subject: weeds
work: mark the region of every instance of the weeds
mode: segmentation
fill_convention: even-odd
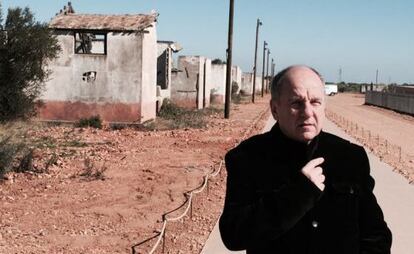
[[[88,146],[88,144],[84,142],[82,142],[78,140],[66,140],[60,144],[60,146],[65,147],[84,147]]]
[[[79,175],[82,177],[86,180],[88,181],[99,180],[104,180],[106,179],[105,172],[107,169],[107,168],[104,163],[101,168],[97,168],[93,162],[90,158],[85,158],[84,163],[84,169],[82,173]]]
[[[56,164],[58,160],[58,155],[55,153],[52,154],[52,155],[46,163],[44,168],[44,172],[48,172],[50,166]]]
[[[103,128],[102,127],[102,120],[99,115],[98,115],[87,118],[82,118],[77,122],[76,126],[79,127],[91,127],[99,129]]]
[[[241,93],[237,94],[232,94],[231,101],[232,103],[237,104],[245,104],[250,102],[251,97],[247,95],[244,95]]]
[[[163,125],[167,129],[192,128],[203,128],[207,126],[207,122],[206,117],[213,114],[224,111],[222,109],[212,108],[201,109],[201,110],[188,109],[180,107],[168,100],[165,100],[163,104],[159,113],[159,119],[157,119],[157,122],[151,122],[146,125],[147,128],[152,129],[156,129]]]
[[[48,136],[43,136],[37,139],[32,142],[32,145],[37,148],[52,148],[50,149],[56,148],[57,140],[52,137]]]
[[[6,173],[13,171],[16,172],[24,172],[33,170],[33,150],[28,148],[27,145],[22,142],[17,141],[13,140],[11,136],[6,137],[1,137],[0,144],[0,179],[2,179]]]

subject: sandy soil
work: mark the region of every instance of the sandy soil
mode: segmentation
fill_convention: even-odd
[[[230,120],[224,120],[221,115],[211,115],[207,128],[160,131],[140,131],[129,128],[121,130],[101,130],[66,127],[34,127],[27,135],[38,143],[34,158],[34,168],[43,173],[17,173],[7,175],[7,179],[0,184],[0,253],[131,253],[132,246],[157,234],[162,226],[162,215],[182,205],[185,200],[184,193],[201,185],[205,174],[216,170],[226,151],[240,141],[244,135],[252,135],[261,131],[268,116],[268,98],[259,98],[258,103],[235,105]],[[342,127],[410,179],[414,179],[412,145],[414,141],[414,117],[399,114],[392,111],[364,105],[363,95],[341,94],[329,98],[327,113],[330,119]],[[207,189],[193,197],[192,208],[183,219],[167,224],[165,238],[165,253],[199,253],[221,212],[224,200],[226,174],[224,170],[210,181]],[[155,244],[155,239],[134,248],[137,253],[147,253]],[[160,244],[156,253],[160,253],[164,244]],[[182,208],[170,216],[183,213]],[[52,162],[46,171],[44,169],[48,161]]]
[[[0,185],[0,253],[131,253],[132,246],[152,236],[162,227],[162,214],[178,207],[186,200],[183,193],[197,187],[202,183],[204,175],[215,169],[228,149],[237,144],[246,132],[250,135],[260,132],[267,117],[268,98],[259,100],[256,104],[245,104],[233,105],[231,119],[226,120],[220,115],[211,115],[207,128],[160,131],[140,131],[130,128],[119,130],[61,127],[33,127],[27,136],[39,142],[34,155],[34,168],[43,173],[10,173]],[[166,253],[198,253],[222,210],[225,185],[225,170],[209,182],[209,190],[195,196],[193,201],[192,214],[179,221],[166,226]],[[154,241],[135,248],[138,253],[144,253],[154,245]],[[43,169],[51,162],[47,170]]]
[[[394,111],[373,106],[365,105],[365,98],[363,94],[339,94],[334,96],[328,97],[327,112],[327,116],[339,126],[344,129],[362,143],[369,149],[386,162],[396,168],[397,171],[405,176],[412,183],[414,179],[414,117],[409,115],[401,114]]]

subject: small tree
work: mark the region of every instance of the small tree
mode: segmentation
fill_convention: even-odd
[[[226,64],[226,62],[218,58],[215,59],[211,61],[213,62],[210,63],[218,65],[225,64]]]
[[[49,29],[46,23],[35,22],[33,15],[27,6],[25,9],[17,8],[9,9],[7,17],[3,25],[1,11],[0,14],[0,116],[0,122],[21,118],[25,118],[31,116],[35,111],[35,104],[42,90],[44,82],[50,73],[47,69],[47,62],[55,58],[60,50],[57,40]]]

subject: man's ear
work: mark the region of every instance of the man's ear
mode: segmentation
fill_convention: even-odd
[[[270,109],[273,117],[277,122],[278,118],[277,109],[277,105],[276,100],[272,99],[270,101]]]

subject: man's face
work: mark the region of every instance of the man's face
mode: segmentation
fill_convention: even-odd
[[[306,67],[298,66],[288,71],[281,81],[283,84],[281,88],[280,97],[276,100],[271,100],[271,106],[272,114],[279,124],[281,131],[288,137],[297,141],[309,143],[312,139],[320,133],[325,117],[325,99],[323,83],[319,77],[313,71]]]

